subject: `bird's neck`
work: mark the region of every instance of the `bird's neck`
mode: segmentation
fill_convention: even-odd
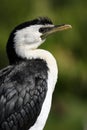
[[[24,50],[20,50],[23,52],[18,51],[19,55],[21,54],[21,57],[28,59],[26,60],[33,59],[41,59],[45,61],[46,61],[48,68],[49,69],[48,74],[50,76],[50,80],[51,79],[54,81],[50,81],[49,84],[51,84],[53,86],[52,90],[53,88],[52,92],[54,90],[55,82],[56,84],[58,72],[57,65],[56,61],[53,55],[49,52],[45,50],[41,49],[36,49],[30,50],[27,48],[26,50],[22,49]]]

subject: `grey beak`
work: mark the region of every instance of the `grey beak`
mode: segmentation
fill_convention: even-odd
[[[41,38],[44,39],[51,34],[55,33],[56,32],[65,30],[73,28],[72,27],[72,26],[68,24],[63,24],[61,25],[56,25],[52,27],[49,27],[49,28],[46,32],[42,34]]]

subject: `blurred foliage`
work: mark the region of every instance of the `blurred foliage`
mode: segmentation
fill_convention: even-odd
[[[37,0],[39,1],[31,0],[23,0],[19,1],[17,0],[13,1],[9,0],[1,0],[0,3],[0,68],[1,68],[5,67],[8,63],[8,62],[5,50],[6,44],[8,37],[9,34],[14,27],[18,24],[22,22],[30,20],[39,16],[47,16],[51,18],[55,24],[68,23],[72,25],[72,30],[70,30],[58,33],[50,37],[41,47],[48,50],[53,53],[57,60],[59,69],[59,76],[57,85],[54,93],[53,102],[51,113],[48,120],[45,130],[54,130],[52,129],[58,130],[56,129],[63,130],[87,130],[87,38],[86,34],[87,30],[87,0],[61,0]]]

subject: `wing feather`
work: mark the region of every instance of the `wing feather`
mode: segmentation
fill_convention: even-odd
[[[30,128],[35,122],[40,113],[42,105],[46,95],[47,89],[47,69],[46,63],[41,60],[35,60],[37,61],[32,60],[34,61],[29,61],[28,63],[24,62],[15,66],[11,66],[6,68],[5,69],[0,71],[0,118],[0,130],[26,130]]]

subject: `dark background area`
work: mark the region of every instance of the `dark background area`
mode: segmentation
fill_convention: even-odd
[[[39,1],[31,0],[20,0],[22,1],[14,0],[16,1],[8,0],[1,0],[0,3],[0,69],[8,65],[8,61],[5,48],[10,33],[15,26],[25,21],[27,21],[35,18],[39,16],[46,16],[52,19],[55,25],[56,24],[60,24],[62,23],[71,24],[73,28],[70,30],[62,32],[57,33],[49,37],[45,43],[41,46],[42,48],[50,51],[54,55],[57,60],[59,71],[59,76],[53,98],[53,102],[51,112],[48,119],[45,129],[46,130],[87,130],[87,35],[87,0],[61,0],[63,1],[55,0],[37,0]]]

